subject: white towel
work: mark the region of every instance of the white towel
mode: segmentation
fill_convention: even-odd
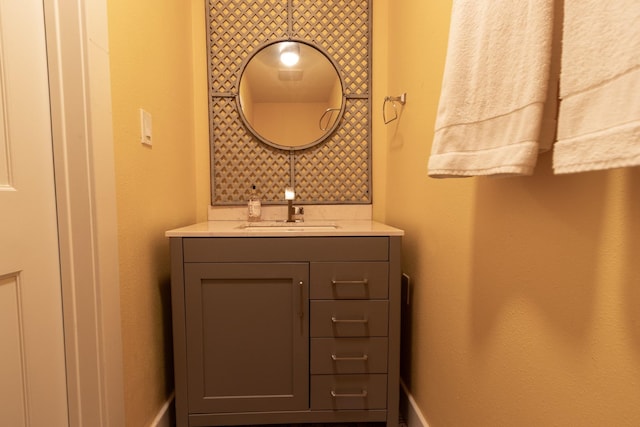
[[[549,85],[553,23],[553,0],[496,0],[490,1],[468,0],[454,0],[448,48],[431,156],[429,160],[429,176],[446,177],[489,175],[528,175],[532,173],[540,150],[548,149],[554,135],[546,135],[546,140],[541,141],[540,137],[547,92]]]
[[[561,100],[558,119],[558,140],[554,147],[554,171],[559,174],[640,165],[640,0],[565,0],[560,96]]]

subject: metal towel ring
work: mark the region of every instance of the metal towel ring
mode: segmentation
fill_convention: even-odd
[[[332,120],[333,112],[338,112],[342,109],[338,108],[328,108],[322,115],[320,118],[319,122],[319,126],[320,130],[325,131],[329,128]],[[325,117],[325,116],[329,115],[327,121],[326,126],[323,127],[322,122]]]
[[[398,119],[398,112],[396,102],[398,102],[403,106],[406,102],[406,93],[404,93],[399,96],[385,96],[382,108],[383,118],[384,124],[387,124],[393,121]],[[387,119],[386,112],[386,104],[390,101],[393,108],[394,115],[391,119]]]

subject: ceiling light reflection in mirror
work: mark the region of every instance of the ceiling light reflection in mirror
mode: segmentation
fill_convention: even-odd
[[[280,61],[284,66],[291,67],[297,65],[299,61],[300,57],[300,47],[298,43],[294,42],[287,42],[283,43],[280,43],[280,57]]]

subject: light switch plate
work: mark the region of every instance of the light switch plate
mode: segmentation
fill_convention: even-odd
[[[140,114],[141,136],[141,143],[151,146],[152,144],[152,117],[150,113],[140,108]]]

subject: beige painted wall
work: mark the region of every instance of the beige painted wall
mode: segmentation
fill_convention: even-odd
[[[126,425],[136,427],[149,425],[173,390],[171,351],[169,281],[169,245],[163,233],[169,229],[195,222],[197,217],[196,198],[196,173],[193,87],[196,82],[191,46],[192,28],[190,3],[183,0],[153,1],[110,0],[108,4],[110,59],[112,83],[113,118],[120,268],[122,328]],[[139,107],[153,114],[153,147],[140,144]],[[199,2],[193,7],[204,8]]]
[[[426,169],[443,68],[451,1],[375,0],[374,9],[373,161],[374,217],[405,229],[404,270],[411,275],[414,286],[409,337],[403,344],[405,381],[431,426],[640,425],[640,389],[640,270],[635,260],[640,250],[640,183],[639,168],[563,176],[551,175],[549,155],[542,156],[535,176],[526,178],[445,180],[427,179]],[[206,219],[210,190],[204,12],[201,2],[165,2],[109,0],[109,19],[119,231],[126,411],[127,426],[147,426],[171,392],[170,363],[166,358],[168,344],[168,249],[163,234],[166,229]],[[380,114],[382,98],[407,92],[408,100],[399,120],[385,127]],[[154,146],[150,149],[139,144],[138,110],[141,106],[153,114]]]
[[[381,113],[382,102],[385,96],[391,95],[388,80],[388,73],[390,68],[389,59],[389,21],[388,17],[391,0],[374,1],[373,12],[372,40],[373,44],[372,63],[372,142],[371,146],[372,164],[372,216],[376,221],[386,222],[387,178],[387,159],[389,152],[389,147],[387,143],[387,133],[388,127],[384,123]],[[393,90],[405,91],[402,84],[398,84]]]
[[[211,172],[210,168],[211,162],[209,143],[208,83],[207,56],[207,38],[205,8],[200,0],[192,0],[192,37],[194,61],[194,127],[196,174],[197,221],[204,221],[208,220],[208,210],[211,203]]]
[[[268,140],[276,142],[281,145],[291,147],[297,147],[309,144],[321,138],[324,133],[319,126],[319,119],[330,105],[325,102],[287,103],[271,103],[261,102],[253,104],[252,110],[255,114],[252,123],[255,130]],[[287,125],[282,125],[283,121]]]
[[[446,47],[451,1],[387,0],[388,8],[388,93],[394,95],[407,91],[408,99],[400,120],[386,127],[386,136],[375,135],[374,145],[385,144],[387,155],[385,215],[388,222],[406,230],[403,248],[404,270],[411,276],[414,288],[411,309],[410,339],[403,343],[403,377],[431,427],[458,426],[640,426],[640,262],[640,168],[557,176],[552,174],[550,155],[541,155],[535,176],[522,178],[437,180],[426,177]]]

